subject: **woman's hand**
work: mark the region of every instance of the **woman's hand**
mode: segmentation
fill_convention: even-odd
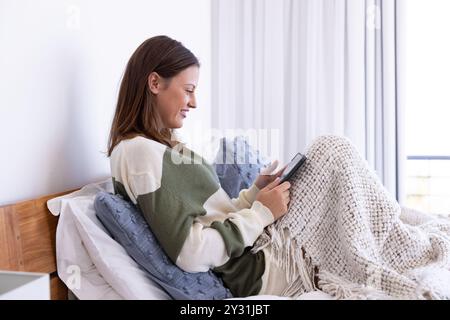
[[[259,191],[257,195],[255,200],[260,202],[270,210],[275,220],[276,220],[285,215],[288,210],[288,206],[290,199],[290,193],[289,189],[291,185],[287,181],[281,184],[280,183],[280,178],[276,178],[275,180]]]
[[[254,183],[258,189],[262,189],[272,182],[278,177],[282,175],[284,170],[286,169],[287,165],[283,168],[274,174],[271,173],[277,168],[278,164],[278,160],[274,160],[268,168],[262,170],[260,175],[257,178]]]

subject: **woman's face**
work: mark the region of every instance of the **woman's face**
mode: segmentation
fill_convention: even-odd
[[[164,127],[170,129],[181,128],[190,108],[195,108],[196,106],[195,90],[197,86],[199,74],[199,68],[196,66],[191,66],[169,80],[162,79],[156,72],[151,73],[148,79],[148,84],[151,91],[155,96],[155,107],[162,120]]]

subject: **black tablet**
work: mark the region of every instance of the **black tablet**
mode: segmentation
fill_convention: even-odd
[[[306,156],[300,153],[298,153],[291,161],[282,174],[280,184],[284,182],[289,180],[292,176],[303,164],[306,160]]]

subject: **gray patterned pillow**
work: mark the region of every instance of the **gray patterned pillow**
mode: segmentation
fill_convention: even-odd
[[[224,285],[221,279],[211,271],[198,273],[191,273],[185,272],[172,263],[161,247],[146,221],[138,208],[130,202],[125,200],[119,195],[115,195],[104,192],[100,192],[96,195],[94,206],[97,216],[114,239],[124,247],[126,251],[137,263],[141,267],[146,271],[149,277],[163,288],[173,299],[182,300],[213,300],[231,298],[232,294]]]
[[[220,185],[231,198],[237,198],[239,194],[240,190],[249,188],[258,176],[261,170],[269,165],[270,161],[260,154],[259,150],[254,149],[248,142],[244,136],[238,136],[232,139],[224,138],[220,139],[220,147],[213,164],[215,170],[220,181]]]

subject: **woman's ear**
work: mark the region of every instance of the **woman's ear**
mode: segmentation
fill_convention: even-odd
[[[163,79],[155,72],[153,72],[149,75],[148,80],[148,86],[150,90],[153,94],[158,94],[160,91],[162,87],[162,81]]]

